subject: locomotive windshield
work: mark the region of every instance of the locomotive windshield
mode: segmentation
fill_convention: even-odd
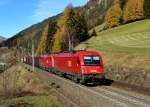
[[[89,66],[100,65],[100,57],[98,56],[84,56],[84,64]]]

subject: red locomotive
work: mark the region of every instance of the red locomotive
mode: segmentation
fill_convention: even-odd
[[[55,54],[43,55],[38,58],[36,56],[35,61],[35,66],[37,66],[45,69],[49,71],[54,73],[59,74],[62,76],[67,76],[69,77],[75,81],[79,83],[92,83],[96,81],[97,82],[104,78],[104,71],[103,62],[101,57],[99,53],[98,52],[80,51],[77,51],[73,52],[66,52]],[[28,64],[31,64],[31,60],[29,61],[30,63]],[[28,59],[27,57],[26,59]],[[28,63],[27,61],[26,63]]]

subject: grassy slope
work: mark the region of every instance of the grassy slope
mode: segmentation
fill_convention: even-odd
[[[53,92],[52,88],[49,86],[50,85],[43,80],[42,80],[40,75],[35,72],[34,73],[29,72],[22,64],[18,63],[15,65],[14,65],[5,71],[0,74],[0,105],[11,104],[17,104],[21,102],[31,104],[32,106],[30,107],[64,107],[59,101]],[[24,96],[22,97],[15,97],[17,96]],[[8,99],[3,99],[6,97]]]
[[[97,30],[98,37],[94,37],[76,47],[78,49],[82,48],[84,46],[88,46],[88,49],[91,50],[96,50],[101,51],[102,54],[104,59],[105,65],[118,65],[130,67],[134,68],[135,67],[137,68],[150,69],[149,64],[150,66],[150,54],[149,56],[150,50],[150,20],[142,20],[144,21],[140,21],[128,24],[101,32],[100,33],[98,27],[96,27],[96,32]]]
[[[31,105],[33,107],[59,107],[58,102],[57,101],[53,101],[53,99],[49,96],[28,96],[26,97],[16,98],[9,100],[0,100],[0,104],[4,105],[7,104],[14,104],[23,103]]]

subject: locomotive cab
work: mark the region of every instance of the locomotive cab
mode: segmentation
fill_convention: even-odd
[[[81,69],[80,67],[81,71],[80,70],[81,74],[81,80],[87,83],[88,81],[91,82],[95,82],[96,80],[96,82],[105,78],[104,75],[104,71],[103,62],[101,57],[99,53],[95,52],[81,52],[79,56],[80,56],[80,65]]]

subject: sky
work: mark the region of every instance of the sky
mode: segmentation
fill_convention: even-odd
[[[81,6],[87,3],[88,0],[0,0],[0,36],[2,36],[8,38],[16,34],[20,31],[21,31],[26,28],[31,26],[32,25],[37,23],[51,16],[57,15],[59,13],[63,11],[68,4],[71,4],[76,7],[77,6]]]

